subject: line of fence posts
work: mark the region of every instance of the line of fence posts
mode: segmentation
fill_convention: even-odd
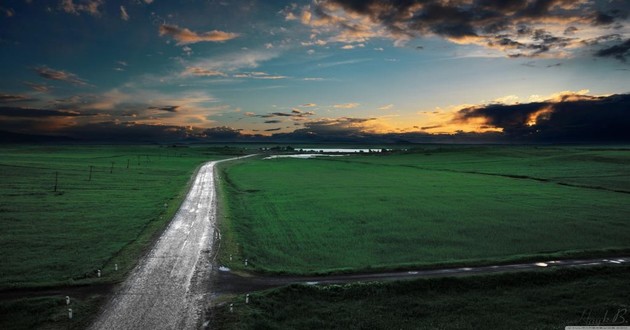
[[[59,176],[59,172],[55,170],[55,177],[53,189],[53,192],[57,192],[58,190]],[[88,181],[91,181],[92,179],[93,174],[95,166],[89,164],[89,168]],[[115,164],[112,160],[109,173],[113,175],[113,171]],[[127,160],[126,169],[130,169],[130,159],[128,158]],[[140,165],[140,163],[141,155],[137,155],[137,164]],[[151,161],[149,155],[145,155],[147,163]],[[158,154],[159,158],[157,159],[161,159],[162,154]],[[165,158],[167,158],[170,156],[167,152]]]

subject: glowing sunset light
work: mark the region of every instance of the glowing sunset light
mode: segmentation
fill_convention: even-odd
[[[0,27],[1,58],[0,103],[0,133],[5,134],[59,136],[90,140],[99,139],[171,141],[192,138],[208,141],[280,140],[285,141],[392,141],[426,142],[457,139],[461,141],[571,141],[630,140],[630,133],[621,133],[621,126],[630,125],[629,94],[630,78],[630,3],[626,1],[588,0],[457,1],[309,0],[290,2],[266,1],[114,1],[88,0],[35,2],[15,0],[2,4]]]

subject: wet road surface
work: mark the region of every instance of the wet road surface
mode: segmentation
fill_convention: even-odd
[[[204,302],[209,296],[210,274],[212,270],[211,259],[214,240],[220,234],[215,230],[216,218],[214,176],[215,161],[204,164],[198,171],[196,178],[179,210],[167,228],[149,253],[145,256],[131,273],[127,280],[118,288],[97,319],[92,325],[90,329],[191,329],[200,328],[203,318]]]
[[[240,294],[293,284],[323,285],[328,284],[342,284],[359,282],[387,281],[450,276],[461,276],[477,274],[487,274],[505,272],[535,270],[543,268],[563,268],[607,265],[612,266],[630,263],[630,257],[615,257],[611,258],[577,259],[561,260],[482,266],[461,267],[453,268],[424,269],[405,271],[398,271],[377,273],[347,274],[324,276],[266,276],[249,274],[244,276],[234,273],[225,268],[220,268],[217,273],[213,289],[215,297],[226,294]]]

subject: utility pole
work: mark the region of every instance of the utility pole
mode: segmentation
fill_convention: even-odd
[[[92,175],[93,166],[91,165],[88,167],[90,168],[89,172],[89,176],[88,181],[91,181]]]

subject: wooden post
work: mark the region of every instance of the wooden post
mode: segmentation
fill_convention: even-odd
[[[246,294],[246,296],[245,303],[248,304],[249,303],[250,295],[251,294]]]
[[[117,270],[118,272],[118,264],[117,263],[113,266],[116,266],[114,267],[116,272]]]
[[[71,308],[69,308],[68,311],[68,318],[71,319],[73,318],[73,313]]]
[[[65,297],[66,305],[69,305],[70,303],[70,297],[68,296]]]

